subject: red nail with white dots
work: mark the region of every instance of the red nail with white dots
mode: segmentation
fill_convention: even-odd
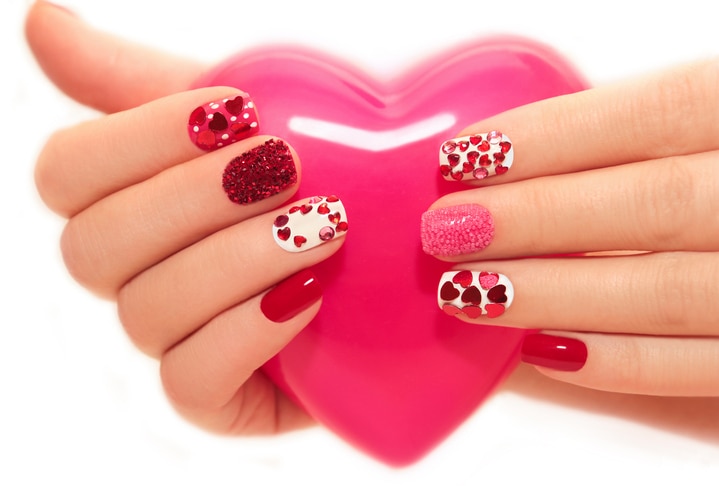
[[[208,103],[198,107],[191,113],[188,122],[188,132],[191,139],[199,148],[209,151],[218,149],[259,133],[258,115],[253,101],[247,94],[230,97]]]
[[[498,131],[492,131],[487,133],[476,134],[471,136],[456,138],[445,141],[440,147],[439,154],[440,171],[445,180],[454,181],[481,180],[492,176],[501,175],[507,172],[513,164],[514,152],[511,142],[507,136]]]
[[[322,244],[345,236],[348,229],[347,215],[342,202],[335,196],[317,196],[290,208],[287,213],[277,216],[274,221],[272,230],[274,239],[279,246],[288,252],[300,252],[308,250]]]
[[[474,319],[482,317],[491,318],[496,318],[502,315],[511,306],[514,296],[514,290],[512,284],[505,275],[493,272],[461,270],[447,272],[443,274],[438,287],[438,306],[446,313],[453,316],[462,315]]]

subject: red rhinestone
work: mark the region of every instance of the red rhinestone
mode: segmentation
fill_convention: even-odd
[[[230,114],[237,116],[241,114],[244,108],[244,99],[240,96],[238,96],[233,99],[225,102],[225,107]]]
[[[477,145],[482,141],[482,137],[478,135],[473,135],[475,136],[471,136],[470,139],[469,138],[471,144],[476,146]]]
[[[288,212],[290,213],[288,214],[292,214],[300,210],[300,206],[294,206],[290,208]]]
[[[473,275],[471,271],[465,270],[459,272],[452,278],[452,282],[460,285],[464,288],[468,288],[471,284],[473,279]]]
[[[338,212],[336,212],[336,213],[328,215],[328,219],[331,223],[336,225],[337,224],[340,222],[341,218],[341,214]]]
[[[476,151],[471,151],[467,153],[467,158],[468,162],[475,165],[479,157],[479,153]]]
[[[206,120],[206,113],[203,107],[197,107],[191,114],[189,120],[189,124],[197,126],[204,124]]]
[[[503,162],[505,160],[505,156],[503,153],[499,152],[497,153],[495,153],[494,156],[495,164]]]
[[[501,175],[506,173],[508,170],[508,168],[501,165],[497,165],[495,168],[495,172],[497,175]]]
[[[291,234],[291,230],[288,226],[284,228],[280,229],[277,232],[277,236],[280,240],[284,241],[288,240]]]
[[[238,135],[251,129],[250,125],[244,122],[237,122],[239,123],[234,123],[230,125],[230,129],[234,134]]]
[[[454,151],[456,147],[456,143],[455,142],[450,140],[451,141],[447,141],[442,145],[441,149],[444,154],[450,154]]]
[[[449,175],[451,171],[451,167],[448,165],[441,165],[440,167],[440,171],[443,176],[449,176]]]
[[[196,140],[196,144],[201,148],[205,149],[209,149],[214,148],[216,142],[216,138],[214,133],[208,130],[206,130],[199,133]]]
[[[461,298],[462,302],[473,305],[478,306],[481,304],[482,298],[480,290],[476,286],[471,286],[465,290],[462,294]]]
[[[462,172],[465,173],[469,173],[473,172],[474,168],[474,167],[471,163],[467,162],[465,162],[464,164],[463,162]]]
[[[466,151],[469,147],[469,142],[467,141],[461,141],[458,145],[461,152],[462,152]]]
[[[208,126],[212,131],[216,132],[220,132],[225,130],[228,128],[228,124],[227,120],[223,114],[219,113],[215,113],[212,119],[209,123]]]
[[[440,290],[440,298],[445,301],[452,301],[458,297],[459,297],[460,293],[454,286],[451,282],[445,282]]]
[[[491,165],[491,161],[488,154],[484,154],[480,156],[479,161],[479,165],[482,167],[487,167]]]
[[[337,202],[339,201],[339,198],[337,196],[331,195],[333,196],[328,196],[326,199],[326,201],[330,203]]]
[[[305,204],[300,207],[300,212],[304,215],[308,214],[313,208],[313,206],[308,204]]]
[[[279,228],[283,227],[288,224],[289,220],[289,216],[285,215],[281,215],[276,218],[274,222],[274,226]]]
[[[453,172],[451,175],[451,176],[454,180],[461,181],[463,178],[463,173],[461,172]]]
[[[511,148],[511,143],[506,141],[502,141],[504,142],[500,142],[501,151],[505,154],[508,153]]]
[[[336,229],[339,232],[346,232],[348,229],[348,223],[344,221],[337,224]]]
[[[294,244],[297,248],[299,248],[304,244],[308,241],[307,240],[305,237],[298,235],[299,236],[295,236],[293,240]]]
[[[317,212],[322,215],[327,214],[329,214],[330,210],[327,203],[322,203],[318,208]]]
[[[460,155],[456,154],[450,154],[447,158],[451,167],[453,167],[457,166],[460,160]]]
[[[485,140],[480,143],[478,147],[480,151],[485,152],[489,150],[490,149],[490,145],[488,141]]]

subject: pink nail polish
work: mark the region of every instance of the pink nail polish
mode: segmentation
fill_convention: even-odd
[[[309,270],[303,270],[281,282],[263,297],[260,304],[261,310],[267,319],[278,323],[287,321],[309,307],[321,298],[322,290],[314,274]]]
[[[233,202],[240,204],[249,204],[266,198],[279,193],[297,183],[297,173],[292,154],[288,146],[281,140],[270,139],[264,143],[232,159],[225,169],[222,178],[222,185],[229,199]]]
[[[583,342],[576,339],[560,336],[544,334],[528,334],[524,339],[521,352],[521,358],[523,362],[560,371],[578,371],[585,365],[587,358],[587,347]]]
[[[421,220],[421,234],[422,246],[425,253],[438,256],[454,256],[474,253],[487,247],[493,239],[495,229],[493,219],[489,211],[482,206],[473,204],[462,205],[430,210],[423,214]]]
[[[188,132],[191,139],[199,148],[209,151],[215,150],[256,134],[259,130],[257,111],[251,98],[247,95],[239,95],[237,96],[211,102],[196,108],[191,114],[188,121]]]

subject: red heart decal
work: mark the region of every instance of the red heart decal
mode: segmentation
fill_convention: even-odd
[[[471,305],[478,306],[481,304],[482,298],[481,294],[478,288],[474,286],[471,286],[464,291],[461,298],[462,302]]]
[[[445,282],[440,290],[440,299],[447,301],[451,301],[459,297],[460,293],[454,286],[451,282]]]
[[[498,284],[499,278],[498,274],[494,273],[484,272],[480,272],[479,277],[480,286],[484,289],[488,290]]]
[[[225,102],[225,107],[228,112],[233,115],[238,116],[242,114],[244,107],[244,99],[240,96],[238,96],[233,99],[229,100]]]
[[[452,279],[454,283],[458,284],[464,288],[468,288],[472,284],[473,276],[472,271],[465,270],[457,273]],[[447,300],[452,300],[450,299],[444,299]]]
[[[525,330],[468,325],[437,309],[437,281],[451,266],[422,253],[419,238],[419,217],[438,196],[467,187],[441,178],[437,155],[438,147],[470,123],[518,105],[583,89],[587,87],[579,75],[551,50],[520,39],[487,40],[434,59],[392,81],[380,83],[337,60],[305,51],[266,49],[239,55],[210,71],[197,85],[232,85],[251,93],[261,115],[261,132],[286,139],[302,157],[303,179],[298,198],[337,193],[345,204],[353,228],[340,253],[313,268],[324,288],[323,308],[315,320],[263,368],[273,381],[316,419],[358,447],[385,462],[397,465],[413,462],[433,448],[475,410],[518,361],[518,348]],[[498,315],[501,304],[487,304],[487,312]]]

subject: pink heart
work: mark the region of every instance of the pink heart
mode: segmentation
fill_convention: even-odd
[[[284,138],[296,149],[302,159],[303,179],[299,197],[339,194],[347,208],[351,228],[342,251],[313,269],[324,286],[324,304],[319,316],[295,339],[263,368],[273,381],[320,422],[372,456],[394,465],[408,464],[423,456],[456,428],[515,366],[523,330],[465,324],[436,309],[439,276],[451,266],[421,253],[418,218],[438,196],[467,187],[441,179],[437,157],[438,146],[467,125],[498,112],[536,100],[579,90],[586,86],[581,77],[554,52],[530,42],[516,39],[485,40],[430,60],[397,79],[382,84],[335,59],[296,49],[265,49],[236,56],[207,73],[196,85],[233,85],[251,93],[261,115],[261,132]]]

